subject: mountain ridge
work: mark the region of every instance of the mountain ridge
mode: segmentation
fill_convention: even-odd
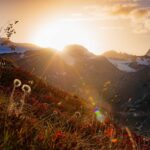
[[[96,102],[97,103],[104,108],[115,115],[121,122],[132,127],[136,131],[136,126],[131,120],[127,121],[129,117],[136,122],[138,122],[138,128],[142,123],[145,127],[150,122],[144,122],[147,116],[143,116],[144,120],[142,121],[140,120],[140,116],[134,117],[135,113],[140,114],[139,107],[137,110],[137,104],[133,103],[131,106],[129,100],[132,99],[132,101],[142,100],[145,95],[148,95],[149,87],[146,83],[150,80],[149,76],[150,68],[150,58],[146,56],[136,56],[136,58],[128,60],[112,58],[111,59],[105,56],[89,54],[84,56],[83,53],[88,51],[81,46],[81,54],[80,49],[76,51],[77,45],[72,53],[76,55],[71,55],[66,52],[67,56],[68,57],[64,56],[64,52],[60,53],[52,50],[45,50],[43,49],[34,51],[32,50],[24,52],[24,55],[14,53],[10,54],[5,54],[1,55],[3,58],[12,59],[18,66],[23,69],[33,73],[41,78],[46,82],[59,88],[84,98],[90,101],[94,106]],[[147,102],[143,104],[147,109],[148,98],[144,99]],[[126,113],[126,110],[131,110],[134,109],[130,113]],[[122,117],[121,111],[126,115]],[[147,132],[150,128],[146,128]],[[127,118],[122,120],[123,117]],[[136,132],[141,132],[140,130]]]

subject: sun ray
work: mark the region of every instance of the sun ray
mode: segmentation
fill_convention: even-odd
[[[96,44],[91,38],[89,38],[91,35],[90,31],[87,31],[89,30],[85,28],[86,25],[82,23],[75,22],[71,22],[59,21],[52,24],[42,25],[38,28],[35,34],[34,33],[31,42],[42,47],[50,47],[55,48],[58,50],[62,50],[66,45],[73,44],[77,44],[84,45],[88,48],[93,50]]]

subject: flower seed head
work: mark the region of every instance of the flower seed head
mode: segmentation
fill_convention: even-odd
[[[22,86],[22,91],[27,94],[28,93],[32,92],[31,91],[31,87],[29,85],[25,84]]]
[[[14,86],[16,87],[20,87],[22,83],[21,82],[19,79],[15,79],[14,82]]]
[[[75,114],[76,118],[80,118],[81,117],[81,113],[79,112],[75,112]]]

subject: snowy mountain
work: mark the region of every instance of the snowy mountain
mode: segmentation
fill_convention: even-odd
[[[20,43],[15,43],[4,38],[1,38],[0,41],[0,54],[9,53],[15,53],[13,52],[19,53],[23,53],[29,50],[35,50],[42,49],[32,44]]]
[[[150,53],[146,52],[148,53],[144,56],[135,56],[122,53],[120,53],[109,51],[111,52],[108,52],[104,53],[104,55],[110,63],[112,63],[115,67],[121,71],[128,72],[128,73],[135,72],[139,71],[145,68],[150,67],[150,56],[147,55]]]

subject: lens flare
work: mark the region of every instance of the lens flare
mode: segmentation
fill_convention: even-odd
[[[103,114],[102,114],[98,108],[94,108],[96,109],[94,110],[97,120],[101,122],[104,122],[105,118]]]

